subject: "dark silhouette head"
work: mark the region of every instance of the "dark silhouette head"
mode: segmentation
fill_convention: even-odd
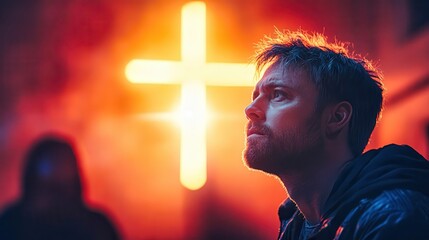
[[[65,137],[58,135],[50,135],[43,137],[36,141],[30,149],[26,157],[26,165],[24,169],[23,182],[24,200],[34,200],[42,198],[50,203],[58,201],[82,201],[82,186],[79,172],[78,161],[72,141]]]

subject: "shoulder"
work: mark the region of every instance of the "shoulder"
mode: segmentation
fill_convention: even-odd
[[[114,225],[109,218],[105,216],[105,215],[98,211],[90,209],[88,213],[90,217],[89,219],[91,223],[89,224],[94,232],[96,232],[97,239],[101,239],[105,240],[106,239],[119,239],[119,235]]]
[[[393,190],[385,191],[371,201],[371,205],[368,209],[367,213],[371,213],[372,211],[376,212],[393,211],[398,211],[404,213],[414,213],[416,209],[428,207],[426,203],[429,203],[429,197],[419,192],[411,190],[403,189],[395,189]]]
[[[400,189],[396,189],[383,192],[377,197],[372,200],[362,200],[360,206],[362,210],[360,216],[357,220],[354,236],[355,239],[429,239],[429,232],[426,230],[429,229],[429,197],[416,191]]]

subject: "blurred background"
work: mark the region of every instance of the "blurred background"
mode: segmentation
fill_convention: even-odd
[[[176,109],[180,99],[180,85],[133,84],[126,79],[124,72],[126,64],[133,59],[180,60],[180,44],[181,8],[188,0],[76,0],[62,1],[40,0],[2,0],[0,8],[0,211],[21,196],[20,181],[25,154],[33,140],[46,132],[59,132],[76,138],[84,182],[85,200],[90,206],[102,210],[113,222],[124,239],[208,239],[276,239],[278,226],[277,207],[286,196],[281,184],[273,177],[246,169],[242,163],[241,154],[244,144],[245,107],[250,101],[251,87],[207,87],[207,101],[212,117],[207,126],[207,150],[208,180],[201,189],[194,191],[184,188],[179,181],[180,143],[180,127],[170,119],[156,117]],[[248,63],[254,51],[254,46],[264,35],[273,33],[274,28],[323,32],[331,40],[336,39],[351,43],[355,51],[375,61],[385,75],[386,101],[382,118],[373,135],[369,147],[379,147],[392,142],[410,145],[429,158],[429,2],[422,0],[365,0],[361,1],[345,0],[318,1],[310,0],[268,0],[262,1],[232,0],[206,0],[207,10],[207,62]]]

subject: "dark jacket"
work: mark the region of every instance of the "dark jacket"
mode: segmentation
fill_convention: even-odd
[[[329,240],[334,239],[343,240],[356,239],[363,240],[402,239],[425,240],[429,239],[429,162],[408,146],[389,145],[383,148],[369,151],[361,156],[349,162],[339,176],[322,210],[322,215],[320,226],[316,232],[311,235],[309,239],[316,240]],[[281,223],[279,239],[284,240],[292,240],[299,239],[304,219],[294,203],[290,200],[286,200],[279,208],[279,215]]]

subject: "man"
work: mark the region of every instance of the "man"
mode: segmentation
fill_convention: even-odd
[[[324,36],[299,32],[277,32],[276,38],[268,38],[263,41],[255,59],[258,71],[267,68],[254,90],[252,103],[244,110],[248,119],[246,148],[242,154],[247,167],[277,176],[284,185],[288,198],[279,208],[281,227],[278,239],[429,239],[429,163],[409,146],[388,145],[380,149],[368,151],[362,154],[379,116],[383,103],[381,76],[366,59],[348,53],[343,44],[328,44]]]

